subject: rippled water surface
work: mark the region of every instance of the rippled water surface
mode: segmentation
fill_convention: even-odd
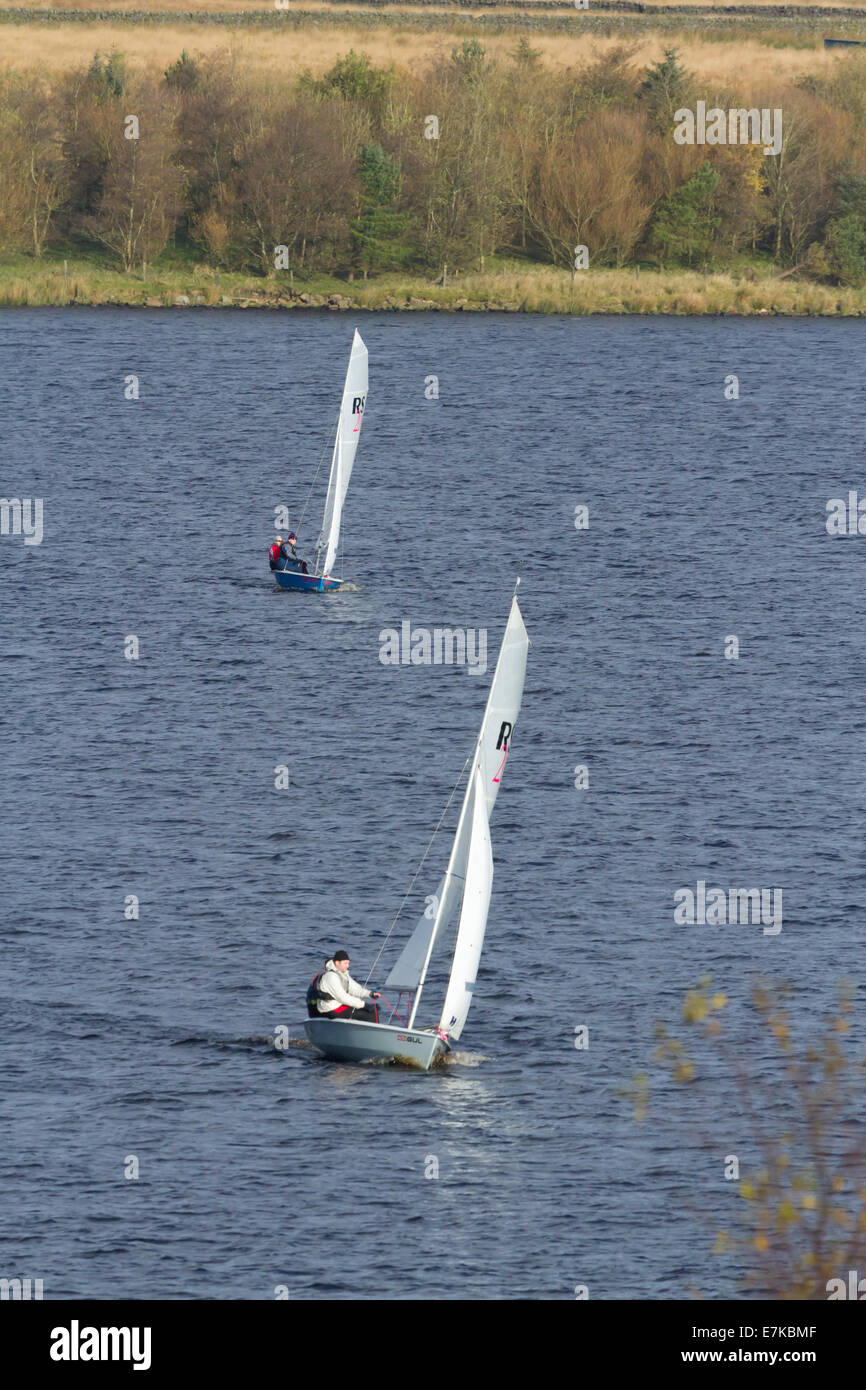
[[[794,982],[797,1017],[810,1028],[832,1004],[836,979],[861,975],[864,872],[864,538],[827,536],[825,503],[863,482],[861,395],[850,370],[862,355],[863,327],[842,322],[365,315],[358,323],[370,350],[369,406],[346,511],[344,570],[357,587],[328,597],[273,593],[265,559],[275,504],[288,504],[294,527],[336,412],[354,320],[337,314],[54,310],[0,312],[3,496],[44,497],[43,544],[0,536],[3,778],[1,1274],[43,1278],[46,1296],[270,1299],[282,1284],[293,1298],[571,1298],[580,1283],[597,1299],[736,1296],[740,1270],[710,1252],[737,1199],[721,1179],[724,1154],[755,1155],[737,1086],[722,1068],[684,1090],[663,1086],[643,1126],[619,1091],[649,1065],[656,1020],[677,1020],[684,991],[707,971],[738,1005],[760,974]],[[531,643],[524,704],[492,826],[495,886],[476,999],[457,1056],[438,1074],[332,1064],[300,1043],[275,1051],[276,1027],[300,1039],[304,989],[327,951],[344,944],[365,978],[477,733],[490,678],[454,666],[383,666],[379,632],[402,623],[487,629],[491,669],[517,572]],[[784,889],[784,929],[676,925],[673,893],[697,882]],[[406,931],[448,857],[448,821],[406,912]],[[772,1083],[779,1067],[763,1042],[742,1058]],[[404,937],[402,918],[373,976],[380,984]],[[739,375],[740,400],[723,399],[727,374]],[[590,506],[589,530],[574,529],[576,505]],[[140,378],[140,400],[123,399],[128,375]],[[125,921],[124,900],[140,898],[140,920]],[[727,636],[739,637],[740,660],[723,658]],[[140,638],[140,659],[123,659],[130,634]],[[274,789],[277,766],[289,767],[290,789]],[[589,1050],[573,1046],[579,1024],[589,1025]],[[589,789],[574,788],[577,765],[589,767]],[[425,400],[425,379],[437,375],[439,400]],[[300,532],[316,538],[315,500]],[[788,1097],[773,1090],[781,1124]]]

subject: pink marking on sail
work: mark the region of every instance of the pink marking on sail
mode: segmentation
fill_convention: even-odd
[[[506,743],[502,761],[495,775],[492,779],[494,783],[499,783],[501,778],[502,773],[508,754],[508,747]]]

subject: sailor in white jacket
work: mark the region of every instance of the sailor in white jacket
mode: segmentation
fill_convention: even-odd
[[[379,999],[379,993],[367,989],[356,982],[349,974],[350,957],[346,951],[340,949],[326,963],[324,971],[318,980],[318,1012],[335,1020],[378,1022],[377,1008],[368,1008],[360,1002],[368,998]]]

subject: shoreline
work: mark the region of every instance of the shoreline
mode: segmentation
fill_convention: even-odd
[[[545,266],[455,276],[444,286],[422,277],[395,276],[349,283],[322,276],[292,290],[285,275],[268,281],[200,266],[152,273],[144,280],[104,268],[74,266],[66,271],[56,264],[36,272],[16,273],[13,267],[0,265],[0,308],[31,307],[102,306],[159,309],[234,308],[290,311],[528,313],[539,314],[612,315],[843,317],[866,317],[866,288],[836,287],[810,280],[757,274],[749,268],[718,273],[681,270],[634,269],[582,271],[572,281],[568,271]]]

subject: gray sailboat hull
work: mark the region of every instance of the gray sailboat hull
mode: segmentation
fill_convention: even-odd
[[[373,1023],[309,1018],[304,1023],[304,1030],[309,1041],[327,1056],[338,1060],[358,1062],[377,1060],[390,1060],[421,1069],[426,1070],[448,1050],[446,1043],[433,1032]]]

